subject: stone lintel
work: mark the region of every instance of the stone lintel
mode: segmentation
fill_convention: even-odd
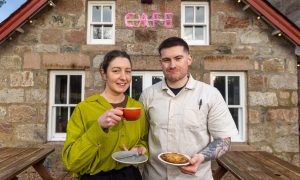
[[[55,54],[51,54],[47,53],[49,54],[43,54],[42,59],[43,59],[42,63],[42,67],[45,69],[83,69],[90,68],[91,64],[89,56],[82,54]]]
[[[105,52],[105,53],[109,51],[117,49],[121,49],[121,47],[120,46],[112,45],[82,45],[81,48],[83,52],[97,52],[97,53],[101,52]]]
[[[253,64],[247,56],[230,56],[219,55],[215,56],[208,56],[204,57],[204,68],[207,70],[232,70],[236,71],[243,70],[252,70],[254,69],[254,65]]]

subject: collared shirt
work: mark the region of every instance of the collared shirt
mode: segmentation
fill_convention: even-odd
[[[111,157],[112,153],[119,151],[122,151],[122,145],[124,144],[130,149],[136,146],[143,146],[147,148],[146,140],[148,131],[144,112],[139,119],[135,121],[129,121],[123,120],[111,128],[106,132],[101,128],[97,121],[100,116],[106,111],[113,108],[111,104],[102,96],[98,95],[94,95],[85,99],[84,101],[79,103],[74,110],[67,126],[67,137],[62,152],[62,158],[67,169],[73,172],[76,177],[78,177],[84,174],[89,174],[93,175],[103,171],[105,172],[113,169],[117,170],[130,165],[116,162]],[[139,107],[143,108],[141,103],[129,97],[127,102],[126,107]]]
[[[146,180],[161,180],[170,179],[174,180],[195,179],[212,179],[211,165],[210,161],[201,164],[195,176],[183,174],[177,167],[166,165],[159,161],[157,155],[163,152],[178,152],[186,154],[191,157],[195,154],[200,152],[212,141],[211,137],[226,138],[237,134],[237,129],[226,104],[220,92],[215,88],[199,81],[194,80],[191,75],[186,85],[176,96],[167,86],[165,80],[162,81],[144,90],[139,101],[143,102],[146,113],[146,117],[150,124],[148,141],[149,145],[150,157],[148,162],[145,166],[143,175]]]

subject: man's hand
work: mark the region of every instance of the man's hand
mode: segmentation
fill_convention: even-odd
[[[190,165],[186,166],[179,167],[180,171],[186,174],[195,175],[201,163],[216,159],[220,157],[228,151],[230,147],[231,139],[232,138],[228,137],[223,139],[221,138],[216,138],[205,148],[198,154],[193,155],[192,159],[190,161]]]
[[[179,168],[181,172],[186,174],[195,175],[198,170],[198,169],[200,165],[204,160],[204,156],[201,154],[197,154],[193,155],[193,156],[190,161],[190,165],[184,166],[179,167]]]

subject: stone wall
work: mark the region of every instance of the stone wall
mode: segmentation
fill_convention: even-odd
[[[47,135],[49,82],[49,71],[57,69],[69,69],[86,70],[86,97],[94,93],[101,91],[103,83],[99,77],[98,66],[106,52],[113,49],[125,49],[132,57],[134,70],[160,70],[157,53],[157,47],[162,40],[170,36],[180,36],[180,0],[163,1],[159,0],[153,0],[153,4],[142,4],[137,0],[116,0],[116,45],[86,45],[86,0],[58,0],[55,8],[49,7],[45,9],[34,18],[32,24],[25,24],[23,28],[26,33],[13,35],[12,40],[4,42],[0,48],[0,147],[9,146],[30,146],[55,147],[56,151],[47,160],[45,164],[52,172],[55,178],[61,176],[65,171],[61,159],[61,149],[64,142],[47,142]],[[261,20],[257,20],[255,15],[251,10],[243,11],[243,5],[231,0],[211,0],[210,35],[211,40],[209,46],[191,46],[194,61],[191,67],[191,72],[195,78],[209,83],[209,76],[211,71],[237,71],[246,73],[247,81],[247,142],[241,143],[258,149],[270,152],[281,158],[299,166],[299,151],[297,73],[297,61],[292,44],[281,37],[275,37],[271,35],[272,29]],[[154,11],[164,12],[169,11],[174,13],[173,22],[173,28],[167,29],[163,27],[147,28],[129,28],[125,27],[123,18],[126,13],[133,10],[137,13],[143,12],[150,14]],[[22,177],[31,177],[32,170],[29,169],[27,174],[22,173]]]

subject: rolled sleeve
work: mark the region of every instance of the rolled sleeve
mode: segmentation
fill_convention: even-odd
[[[218,90],[214,88],[214,91],[213,96],[210,97],[211,103],[212,101],[211,106],[208,115],[208,127],[210,134],[214,137],[223,138],[230,137],[234,136],[238,134],[237,128],[232,117],[230,112],[222,96]]]

